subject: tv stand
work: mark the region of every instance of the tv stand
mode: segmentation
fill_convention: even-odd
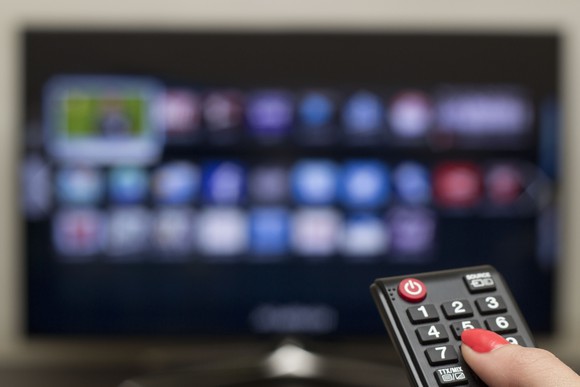
[[[259,386],[353,386],[361,387],[409,386],[402,366],[367,362],[358,360],[321,355],[308,351],[297,341],[290,339],[285,339],[275,350],[259,359],[239,358],[200,367],[190,367],[165,373],[139,377],[124,382],[118,387],[174,387]]]

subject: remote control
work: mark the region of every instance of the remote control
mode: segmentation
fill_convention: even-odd
[[[460,349],[462,332],[466,329],[483,328],[496,332],[504,337],[511,343],[526,346],[534,346],[534,341],[527,325],[507,285],[501,275],[492,266],[481,266],[377,279],[371,286],[371,291],[390,336],[407,369],[411,385],[416,387],[435,386],[486,386],[483,382],[472,372],[462,358]]]

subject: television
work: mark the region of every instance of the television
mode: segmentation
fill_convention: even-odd
[[[151,30],[138,31],[29,29],[23,33],[21,150],[20,167],[25,287],[26,333],[32,337],[122,336],[225,337],[359,337],[385,334],[368,289],[374,278],[489,263],[503,273],[533,331],[550,333],[554,328],[553,307],[558,228],[559,36],[547,33],[522,34],[353,32],[219,32]]]

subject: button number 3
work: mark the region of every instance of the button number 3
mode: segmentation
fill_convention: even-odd
[[[485,301],[490,309],[497,309],[499,306],[499,304],[495,297],[490,297],[492,296],[485,298]]]

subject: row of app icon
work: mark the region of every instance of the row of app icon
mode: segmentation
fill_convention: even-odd
[[[65,262],[92,262],[100,256],[111,262],[142,262],[148,254],[152,260],[181,262],[199,258],[208,263],[237,262],[241,259],[255,263],[282,262],[292,256],[302,257],[306,262],[325,262],[338,255],[350,262],[375,262],[390,254],[409,261],[429,259],[434,247],[437,220],[432,210],[422,207],[395,207],[381,215],[366,213],[343,214],[338,210],[326,207],[301,208],[291,211],[282,207],[259,207],[248,210],[230,207],[210,207],[199,211],[186,207],[170,207],[151,210],[144,207],[135,206],[115,208],[105,211],[92,208],[66,208],[59,211],[53,220],[53,239],[57,254]]]
[[[373,145],[391,143],[395,145],[424,145],[426,140],[433,146],[455,146],[503,148],[529,146],[533,136],[534,111],[529,92],[516,85],[443,85],[427,88],[401,88],[391,91],[378,91],[365,88],[356,88],[349,91],[338,89],[303,88],[299,90],[284,88],[260,88],[244,89],[233,87],[195,89],[185,86],[166,86],[160,80],[149,77],[89,76],[63,75],[50,80],[45,86],[44,123],[47,148],[59,161],[90,161],[107,164],[127,159],[146,164],[157,160],[166,141],[170,144],[188,144],[208,140],[210,144],[237,145],[243,139],[253,139],[259,144],[285,143],[292,139],[303,145],[318,144]]]
[[[450,161],[440,162],[431,167],[414,161],[401,162],[393,167],[377,159],[359,159],[340,162],[329,159],[302,159],[289,167],[276,164],[255,165],[249,168],[244,163],[234,160],[213,160],[198,164],[186,161],[176,161],[165,163],[152,170],[130,166],[105,169],[78,166],[64,167],[55,171],[56,196],[59,202],[66,205],[96,205],[106,200],[115,204],[142,204],[150,201],[160,204],[178,205],[197,203],[205,205],[241,205],[249,203],[294,203],[300,205],[339,205],[349,209],[369,210],[382,208],[392,202],[419,205],[434,203],[442,208],[471,208],[485,202],[493,206],[504,207],[515,204],[524,196],[529,186],[534,183],[538,173],[535,167],[525,163],[497,161],[483,164],[470,161]]]
[[[497,146],[502,139],[514,145],[524,137],[531,134],[533,119],[532,105],[526,93],[518,88],[505,86],[459,87],[439,87],[433,92],[419,89],[409,88],[390,93],[376,92],[364,89],[346,93],[335,90],[307,90],[296,92],[283,89],[261,89],[245,92],[236,89],[214,90],[198,92],[185,88],[170,89],[165,91],[159,109],[167,136],[169,141],[195,140],[205,132],[211,140],[223,141],[234,140],[245,129],[255,139],[265,142],[275,142],[296,134],[301,142],[332,143],[344,137],[349,144],[363,142],[373,143],[377,140],[389,140],[402,143],[412,143],[427,138],[433,130],[441,134],[452,135],[459,141],[473,139],[492,138]]]

